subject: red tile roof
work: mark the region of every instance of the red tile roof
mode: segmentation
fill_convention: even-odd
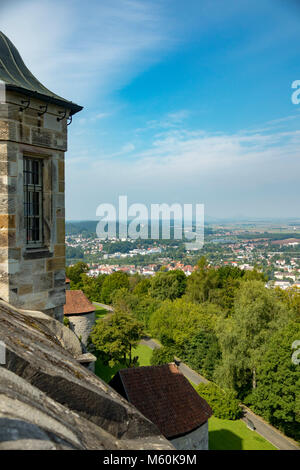
[[[205,423],[212,414],[212,410],[205,400],[199,396],[199,395],[180,371],[175,364],[165,364],[167,365],[131,368],[119,370],[119,373],[128,401],[134,405],[141,413],[156,425],[165,437],[170,438],[188,433]],[[113,386],[114,378],[111,384]]]
[[[64,306],[64,315],[70,315],[79,314],[90,313],[95,311],[95,307],[87,298],[84,293],[80,290],[66,290],[66,303]]]

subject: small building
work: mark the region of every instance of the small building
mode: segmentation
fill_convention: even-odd
[[[87,346],[87,341],[90,334],[95,323],[95,308],[93,304],[88,300],[84,293],[80,290],[66,290],[66,302],[64,306],[64,315],[69,319],[70,325],[70,329],[76,334],[83,344],[85,346]]]
[[[152,366],[123,369],[119,371],[109,383],[114,389],[136,407],[140,412],[157,426],[160,431],[172,444],[177,450],[208,450],[208,420],[212,415],[212,410],[205,400],[198,394],[176,365],[172,363],[159,366]]]

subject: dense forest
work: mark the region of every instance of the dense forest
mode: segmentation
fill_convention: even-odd
[[[108,275],[100,275],[94,278],[87,275],[88,266],[81,262],[67,269],[67,275],[71,280],[71,288],[83,290],[90,300],[112,304],[117,312],[121,312],[120,321],[128,320],[128,325],[135,319],[139,324],[132,323],[136,330],[142,328],[144,332],[159,340],[163,346],[154,356],[156,363],[170,362],[176,355],[212,382],[214,386],[247,405],[287,435],[300,441],[300,366],[292,362],[293,342],[300,339],[300,292],[296,290],[269,289],[265,287],[266,281],[263,274],[257,271],[244,271],[236,267],[221,267],[217,269],[208,266],[204,256],[198,263],[197,269],[188,277],[180,270],[167,271],[163,268],[150,279],[136,275],[131,276],[121,271]]]

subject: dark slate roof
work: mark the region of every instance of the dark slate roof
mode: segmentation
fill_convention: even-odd
[[[7,37],[0,31],[0,80],[6,83],[7,89],[25,94],[54,104],[71,110],[71,116],[84,108],[55,94],[42,85],[32,74],[25,65],[17,49]]]
[[[120,370],[111,381],[110,385],[126,398],[146,417],[155,424],[163,435],[169,439],[181,436],[190,432],[199,427],[207,421],[212,414],[212,410],[205,400],[198,394],[189,382],[180,371],[174,363],[159,366],[139,367]]]

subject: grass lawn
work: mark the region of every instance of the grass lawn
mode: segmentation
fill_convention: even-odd
[[[108,311],[101,307],[94,304],[95,308],[95,313],[96,321],[101,318],[105,317],[108,312]]]
[[[107,365],[104,365],[100,359],[97,359],[95,366],[95,374],[103,380],[108,383],[119,370],[126,366],[119,364],[112,368]],[[152,350],[148,346],[142,345],[138,345],[132,352],[132,356],[138,356],[138,366],[146,366],[150,365],[150,361],[152,354]]]
[[[277,450],[274,446],[257,433],[248,429],[246,425],[243,421],[239,420],[234,421],[215,418],[214,416],[209,419],[209,449],[212,450]]]

